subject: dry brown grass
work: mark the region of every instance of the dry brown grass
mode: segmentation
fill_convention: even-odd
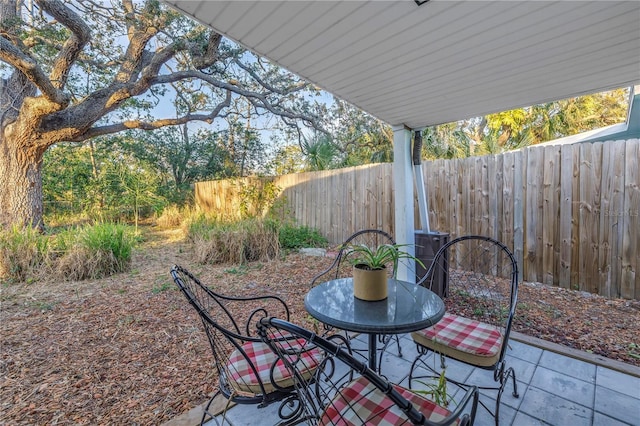
[[[79,281],[87,279],[95,279],[114,274],[127,269],[131,262],[124,262],[116,258],[112,252],[104,251],[92,251],[85,248],[78,247],[71,250],[58,259],[52,266],[52,275],[61,280],[74,281]]]
[[[195,256],[197,262],[203,264],[211,264],[230,263],[239,264],[249,262],[273,260],[279,256],[280,250],[277,233],[260,223],[252,227],[231,228],[216,228],[205,234],[194,234],[190,236]]]

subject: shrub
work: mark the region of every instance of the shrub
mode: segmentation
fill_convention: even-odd
[[[62,254],[55,262],[55,274],[58,278],[68,280],[79,280],[100,278],[127,270],[130,265],[133,248],[138,241],[132,228],[122,225],[106,223],[82,227],[75,230],[60,234],[55,240],[56,247]]]
[[[196,260],[200,263],[244,263],[250,261],[267,261],[276,258],[279,254],[278,233],[272,225],[261,220],[247,220],[236,222],[224,222],[208,219],[204,215],[190,221],[187,228],[187,238],[193,244]]]
[[[34,228],[15,225],[7,230],[0,229],[0,278],[6,278],[17,281],[25,281],[36,278],[40,273],[48,255],[48,238],[40,233]]]
[[[327,239],[319,233],[317,229],[305,226],[283,225],[279,231],[279,242],[281,247],[285,249],[297,249],[305,247],[326,247],[328,243]]]
[[[174,204],[173,205],[167,206],[162,212],[157,221],[158,226],[165,228],[175,228],[181,226],[184,220],[191,215],[190,207],[180,208]]]

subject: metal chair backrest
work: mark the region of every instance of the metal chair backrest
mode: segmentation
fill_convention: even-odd
[[[226,397],[242,403],[263,403],[269,393],[273,393],[273,387],[265,384],[252,360],[252,355],[247,353],[250,342],[263,344],[261,340],[255,333],[255,324],[261,318],[274,314],[289,319],[289,309],[283,300],[275,296],[239,297],[226,296],[215,292],[200,282],[195,276],[177,264],[170,271],[175,282],[189,302],[199,314],[205,329],[212,350],[220,384],[220,390]],[[256,382],[242,383],[244,373],[233,370],[240,362]],[[240,393],[247,396],[240,401],[234,396]]]
[[[353,244],[362,244],[372,248],[376,247],[383,244],[395,244],[393,237],[385,231],[377,229],[365,229],[357,232],[348,237],[341,245],[338,253],[333,263],[325,270],[314,277],[311,282],[312,287],[321,282],[328,281],[334,279],[348,277],[352,276],[352,271],[349,259],[351,253],[349,246]],[[389,275],[394,273],[393,268],[388,268]]]
[[[503,337],[503,344],[498,362],[502,361],[505,354],[517,303],[518,281],[518,268],[516,259],[510,250],[502,243],[489,237],[471,235],[457,238],[447,243],[437,252],[429,269],[419,284],[431,289],[437,275],[448,274],[447,286],[444,290],[444,301],[448,312],[496,326],[502,329]]]

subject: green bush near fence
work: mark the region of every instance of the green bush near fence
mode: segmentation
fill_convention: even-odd
[[[326,247],[328,243],[327,239],[316,229],[305,226],[283,225],[279,230],[279,239],[280,245],[283,249],[292,250],[307,247]]]

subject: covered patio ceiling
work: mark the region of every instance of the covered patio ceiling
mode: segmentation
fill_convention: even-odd
[[[432,0],[419,5],[413,0],[381,1],[271,1],[163,0],[168,4],[250,49],[392,125],[418,129],[428,126],[634,84],[640,82],[640,1],[466,1]]]

